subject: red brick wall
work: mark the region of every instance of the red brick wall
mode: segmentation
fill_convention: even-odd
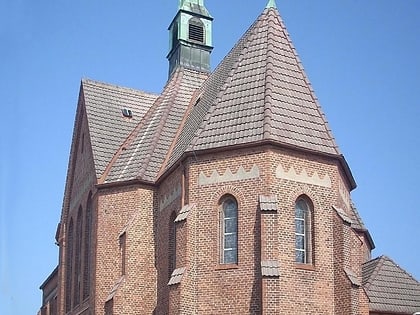
[[[122,252],[119,241],[121,233],[126,233],[126,273],[123,278],[113,297],[113,308],[114,314],[152,314],[156,304],[156,282],[157,278],[155,267],[154,210],[155,204],[154,191],[148,187],[129,186],[129,187],[110,189],[99,191],[98,205],[96,261],[95,306],[96,314],[103,314],[105,306],[105,302],[115,284],[122,276]]]
[[[95,190],[96,176],[94,168],[93,159],[89,137],[86,117],[81,102],[78,108],[78,113],[75,125],[70,159],[63,207],[61,221],[59,240],[60,245],[58,283],[58,308],[60,314],[64,314],[67,292],[66,293],[67,282],[69,281],[66,268],[69,257],[66,257],[68,226],[72,218],[76,228],[77,217],[79,209],[82,209],[82,235],[75,235],[73,247],[74,257],[72,257],[74,278],[79,276],[75,270],[75,256],[83,254],[85,243],[83,237],[85,228],[83,224],[84,220],[88,197],[95,194]],[[86,279],[82,279],[79,303],[72,306],[73,311],[69,314],[79,313],[90,306],[93,299],[92,297],[83,300],[82,292]],[[76,242],[80,236],[82,245],[79,249],[78,253],[75,252],[76,246]],[[78,300],[74,298],[75,287],[75,281],[74,281],[71,289],[73,301]],[[82,271],[87,261],[81,260],[80,271]]]

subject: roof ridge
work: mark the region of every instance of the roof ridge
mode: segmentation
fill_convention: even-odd
[[[340,154],[340,151],[327,120],[325,115],[320,105],[317,97],[310,81],[305,71],[302,63],[295,47],[294,46],[289,33],[282,18],[276,9],[269,9],[269,11],[277,12],[276,16],[278,20],[286,38],[287,42],[291,49],[296,60],[299,69],[303,76],[303,78],[310,92],[310,95],[314,101],[316,105],[317,110],[323,120],[326,131],[330,138],[334,144],[334,148],[337,154]]]
[[[265,83],[264,98],[264,112],[263,135],[263,139],[268,139],[271,137],[272,111],[272,106],[273,106],[271,93],[273,90],[273,82],[272,84],[274,68],[273,56],[274,52],[271,46],[273,46],[272,41],[274,35],[271,31],[272,21],[268,18],[268,13],[272,12],[272,10],[265,9],[263,13],[266,19],[268,19],[268,27],[266,37],[267,37],[266,62],[265,78],[264,79]]]
[[[205,123],[209,117],[213,113],[216,108],[217,107],[212,105],[219,103],[218,102],[224,94],[228,86],[232,79],[235,72],[234,70],[239,66],[245,55],[246,50],[249,45],[249,41],[245,41],[236,62],[234,62],[224,82],[218,92],[214,100],[210,105],[199,126],[196,130],[194,136],[186,149],[192,149],[196,143],[199,139],[198,135],[203,131],[206,125]],[[212,75],[222,68],[224,59],[234,52],[244,40],[253,34],[254,26],[259,23],[264,13],[264,11],[251,26],[247,30],[237,43],[229,52],[222,61],[216,68],[212,74]],[[204,89],[206,88],[207,83],[211,76],[210,76],[203,85]]]
[[[376,278],[376,276],[379,272],[381,269],[383,265],[383,260],[384,256],[382,255],[380,256],[375,258],[369,261],[364,263],[363,265],[365,265],[369,263],[373,263],[372,264],[376,261],[376,263],[373,271],[368,278],[365,285],[364,286],[368,291],[373,282]]]
[[[113,84],[106,82],[96,80],[88,78],[83,78],[81,81],[82,85],[87,84],[93,84],[99,87],[103,87],[105,86],[111,88],[115,88],[120,90],[124,90],[124,93],[130,92],[134,94],[142,93],[157,96],[155,95],[159,95],[159,93],[151,92],[143,90],[141,90],[129,87],[117,85],[118,84]]]
[[[385,258],[383,259],[389,261],[397,267],[406,275],[416,282],[420,285],[420,282],[411,274],[404,268],[403,268],[393,260],[393,259],[386,255],[382,255],[381,257]]]

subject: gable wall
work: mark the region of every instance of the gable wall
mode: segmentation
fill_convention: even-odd
[[[76,226],[79,209],[82,209],[82,233],[78,235],[74,235],[73,248],[74,246],[73,265],[75,264],[75,256],[79,255],[83,255],[85,243],[84,235],[84,225],[86,209],[89,195],[94,196],[95,192],[94,186],[96,182],[96,178],[92,153],[87,120],[82,102],[79,102],[78,113],[73,136],[71,160],[69,162],[69,168],[63,210],[61,218],[61,228],[59,241],[60,245],[59,286],[58,300],[60,313],[64,313],[66,296],[68,296],[67,287],[67,259],[66,254],[68,243],[69,222],[73,219],[74,229],[74,234],[76,234]],[[72,307],[73,311],[71,314],[78,313],[83,309],[89,308],[90,303],[90,299],[84,300],[82,295],[79,304]],[[76,243],[79,236],[81,239],[81,247],[79,252],[75,251]],[[81,279],[81,292],[85,284],[91,279]],[[81,269],[79,270],[84,270],[86,262],[82,256]],[[73,282],[71,296],[75,301],[74,290],[74,284]]]

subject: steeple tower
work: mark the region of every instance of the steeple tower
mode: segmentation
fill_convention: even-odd
[[[210,54],[212,50],[212,23],[213,19],[204,5],[204,0],[179,0],[179,8],[177,14],[173,20],[169,27],[170,37],[170,50],[167,58],[169,61],[169,77],[173,73],[176,68],[180,66],[200,71],[206,72],[210,72]]]

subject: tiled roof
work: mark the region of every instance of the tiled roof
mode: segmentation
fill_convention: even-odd
[[[371,311],[392,313],[411,314],[420,311],[420,283],[386,256],[381,256],[362,265],[363,281],[363,285],[369,298]]]
[[[339,151],[315,96],[277,10],[273,7],[265,10],[242,38],[224,62],[213,74],[209,81],[213,80],[218,83],[215,91],[213,84],[208,84],[203,92],[203,96],[191,114],[192,119],[186,123],[192,123],[193,127],[186,126],[186,133],[195,132],[187,150],[192,151],[217,148],[266,140],[271,140],[286,145],[329,154],[338,155]],[[207,95],[213,96],[210,100]]]
[[[353,221],[347,214],[344,210],[338,207],[334,206],[332,206],[333,208],[337,213],[343,221],[350,225],[353,225]]]
[[[351,214],[352,222],[352,227],[358,230],[367,230],[364,224],[362,219],[359,214],[357,209],[353,202],[352,204],[351,202],[351,207],[352,216]]]
[[[137,179],[154,182],[159,171],[166,158],[172,143],[176,135],[188,107],[194,94],[208,76],[208,74],[182,68],[178,68],[174,73],[161,94],[156,100],[149,110],[127,138],[109,167],[109,171],[104,182],[112,182]]]
[[[165,170],[177,161],[187,149],[191,142],[197,130],[203,122],[204,119],[207,113],[220,92],[223,88],[223,86],[229,75],[229,71],[233,68],[238,59],[241,52],[244,48],[246,36],[244,36],[233,48],[222,61],[215,70],[205,82],[199,91],[198,96],[195,101],[195,105],[188,114],[185,122],[182,127],[181,132],[175,142],[170,157],[165,166]]]
[[[82,92],[87,115],[90,137],[94,157],[97,179],[102,176],[108,164],[126,138],[134,128],[141,120],[147,111],[156,99],[157,95],[135,90],[84,79],[81,85]],[[132,118],[127,118],[122,115],[122,109],[131,109],[133,115]]]

